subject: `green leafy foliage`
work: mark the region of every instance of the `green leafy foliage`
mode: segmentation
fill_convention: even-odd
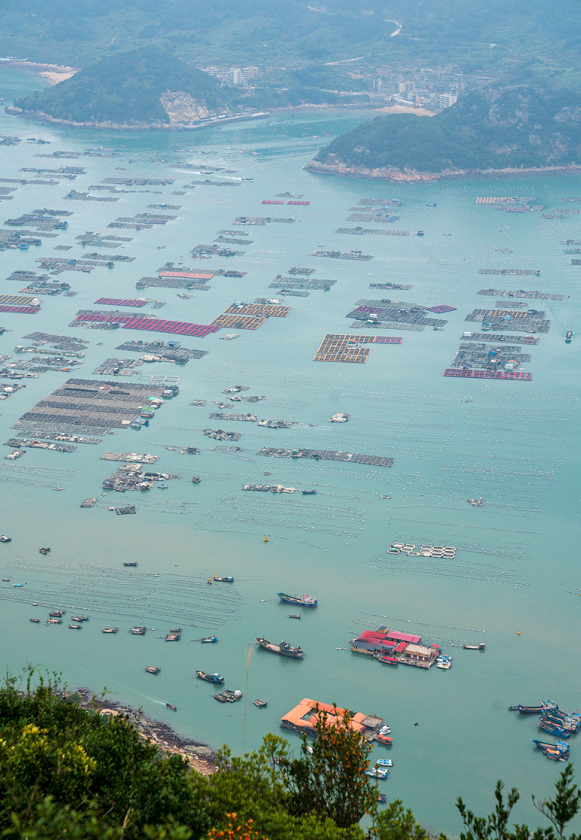
[[[219,109],[222,113],[234,99],[230,90],[220,85],[216,79],[177,58],[171,52],[155,47],[145,47],[102,59],[59,84],[13,104],[27,111],[41,111],[55,118],[83,122],[110,122],[124,124],[157,122],[168,123],[169,117],[161,102],[161,95],[167,91],[188,93],[192,98],[211,111]]]

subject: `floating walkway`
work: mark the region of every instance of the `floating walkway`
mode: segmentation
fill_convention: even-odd
[[[540,276],[540,270],[516,269],[479,269],[478,273],[486,275],[517,276],[525,276],[529,275],[536,276]]]
[[[532,381],[532,373],[519,371],[494,371],[484,370],[462,369],[446,369],[443,375],[449,377],[473,378],[492,379],[513,380]]]
[[[103,305],[124,306],[138,308],[144,307],[149,302],[145,299],[127,299],[105,298],[99,298],[94,304]]]
[[[107,323],[118,323],[123,329],[142,330],[192,336],[202,338],[218,330],[221,327],[216,325],[217,318],[211,325],[203,325],[192,323],[157,319],[149,317],[138,317],[131,315],[124,315],[118,316],[95,313],[78,314],[70,326],[77,326],[84,322]]]
[[[562,294],[553,294],[536,291],[516,290],[483,289],[478,292],[478,295],[498,297],[506,297],[518,299],[554,300],[559,301],[565,299],[566,296]]]

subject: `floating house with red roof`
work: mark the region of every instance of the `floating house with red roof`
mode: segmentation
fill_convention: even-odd
[[[352,652],[370,655],[377,659],[384,664],[393,665],[406,664],[429,669],[433,665],[440,653],[440,647],[436,645],[421,645],[421,636],[393,630],[389,631],[387,627],[382,626],[375,630],[366,630],[358,637],[350,642]]]

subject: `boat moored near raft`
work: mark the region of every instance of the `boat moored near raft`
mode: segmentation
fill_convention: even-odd
[[[311,596],[307,595],[298,596],[294,596],[281,592],[277,593],[277,595],[282,602],[310,608],[317,608],[319,602]]]
[[[224,678],[220,675],[216,673],[214,674],[209,674],[200,670],[196,670],[196,676],[200,679],[213,683],[218,684],[224,683]]]
[[[259,699],[258,698],[253,701],[254,705],[258,707],[259,708],[263,708],[267,707],[267,702]]]
[[[229,702],[232,703],[237,701],[241,699],[243,695],[241,691],[237,690],[225,690],[215,694],[214,698],[220,702],[225,703]]]
[[[302,659],[304,656],[304,652],[300,646],[294,647],[283,641],[278,645],[271,642],[262,637],[256,637],[256,640],[261,647],[269,651],[289,658]]]

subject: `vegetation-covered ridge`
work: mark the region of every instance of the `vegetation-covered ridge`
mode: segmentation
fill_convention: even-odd
[[[178,755],[166,755],[121,716],[103,717],[98,703],[90,710],[80,707],[77,696],[62,690],[54,678],[44,678],[28,668],[20,681],[9,677],[0,687],[0,834],[14,840],[169,840],[403,840],[447,840],[427,833],[398,800],[379,810],[376,786],[366,774],[372,747],[351,725],[348,713],[340,726],[327,726],[325,713],[319,713],[316,724],[317,738],[309,748],[304,734],[298,757],[293,754],[286,740],[269,734],[258,751],[236,758],[224,747],[218,754],[218,771],[208,776],[199,775]],[[486,817],[477,817],[459,798],[456,804],[464,826],[459,840],[580,840],[581,836],[565,832],[581,808],[581,793],[573,782],[573,767],[568,764],[557,781],[554,798],[533,802],[550,826],[535,829],[510,823],[512,809],[520,797],[514,787],[505,798],[501,781],[496,786],[494,811]],[[368,814],[369,828],[363,829],[359,823]]]
[[[56,85],[14,102],[13,110],[19,109],[28,115],[44,115],[50,119],[84,124],[153,125],[188,124],[220,114],[229,113],[235,105],[231,89],[221,85],[217,80],[161,48],[149,46],[103,58]]]
[[[524,169],[529,170],[576,166],[581,163],[581,74],[555,72],[536,67],[524,69],[507,80],[488,85],[468,94],[453,106],[431,118],[402,114],[380,116],[335,139],[317,155],[309,169],[400,180],[432,180],[453,175]]]

